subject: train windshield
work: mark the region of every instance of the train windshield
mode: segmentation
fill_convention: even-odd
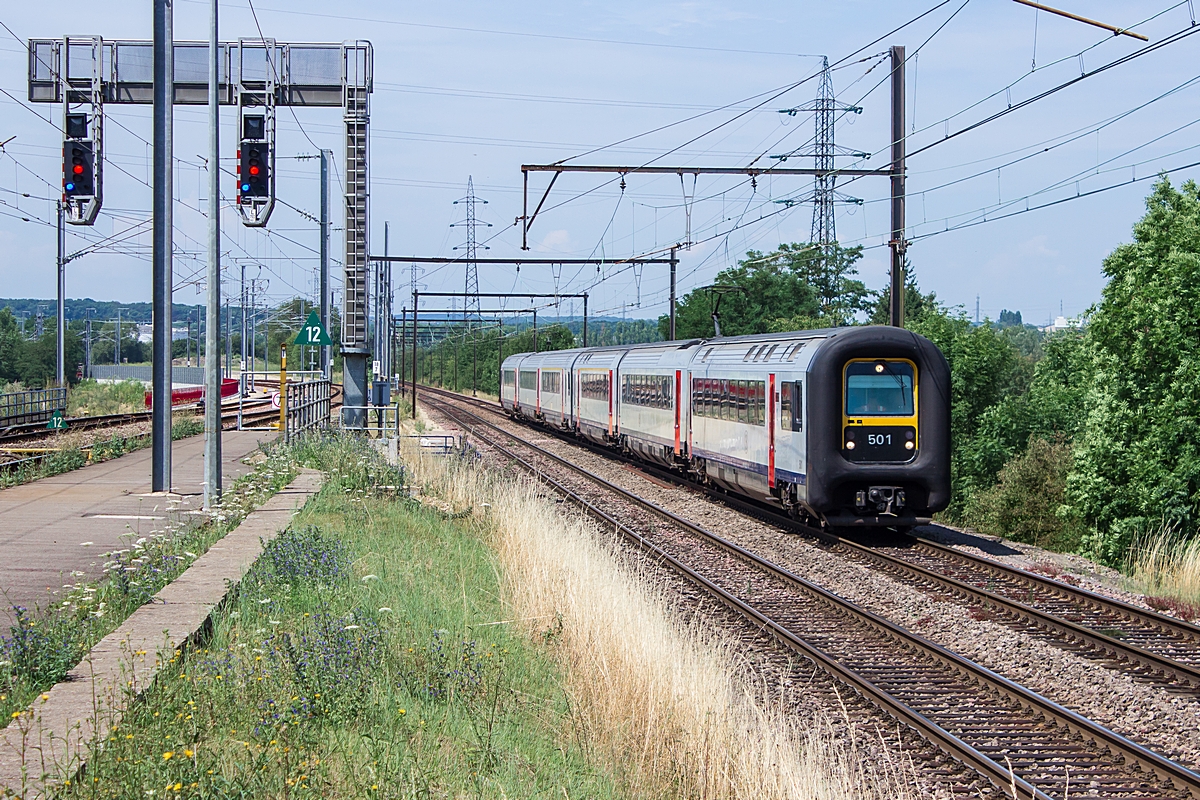
[[[846,365],[846,416],[879,416],[883,415],[910,416],[914,415],[914,371],[910,363],[880,360],[869,362],[854,362]]]

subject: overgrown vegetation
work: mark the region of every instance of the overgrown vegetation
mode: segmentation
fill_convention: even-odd
[[[100,383],[91,379],[82,381],[69,388],[67,416],[72,417],[134,413],[146,410],[145,400],[146,388],[140,381],[122,381],[107,383]]]
[[[70,443],[72,438],[69,432],[43,441],[44,446],[56,446],[62,448],[37,456],[27,457],[15,466],[0,468],[0,490],[79,469],[92,463],[97,463],[149,447],[151,443],[149,435],[114,436],[85,445]],[[203,420],[189,413],[173,415],[172,428],[172,441],[203,433]]]
[[[104,577],[96,582],[82,580],[84,573],[71,573],[62,589],[47,596],[44,608],[12,607],[15,620],[7,636],[0,637],[0,718],[7,720],[14,712],[24,709],[37,695],[63,678],[89,649],[182,572],[209,547],[240,523],[252,508],[285,485],[296,471],[287,451],[276,449],[252,472],[233,482],[207,522],[197,525],[194,518],[169,510],[163,527],[142,534],[135,528],[124,535],[125,546],[105,554]]]
[[[347,439],[310,440],[292,452],[301,462],[327,470],[328,483],[252,568],[233,603],[215,613],[213,636],[205,649],[176,654],[150,692],[140,699],[90,761],[82,781],[63,790],[65,797],[124,797],[150,790],[199,797],[615,797],[612,782],[591,764],[571,728],[571,704],[554,663],[516,628],[500,596],[499,576],[476,519],[455,520],[406,498],[403,473],[385,464],[368,443]]]

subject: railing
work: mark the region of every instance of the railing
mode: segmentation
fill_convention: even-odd
[[[457,437],[451,434],[438,434],[434,435],[424,434],[417,434],[404,437],[417,440],[421,449],[437,455],[449,455],[458,451]]]
[[[56,411],[65,415],[67,404],[67,391],[65,387],[42,390],[32,390],[0,394],[0,428],[16,425],[48,422]]]
[[[339,424],[340,430],[362,432],[380,437],[396,437],[399,429],[399,410],[396,405],[380,406],[373,405],[363,406],[344,406],[340,407]]]
[[[99,380],[136,380],[145,383],[152,383],[152,365],[127,364],[115,365],[92,364],[89,368],[89,377]],[[204,376],[204,367],[194,367],[172,366],[172,383],[176,385],[180,384],[203,385],[205,381]]]
[[[305,431],[329,426],[331,411],[331,381],[322,379],[293,383],[289,382],[286,387],[286,425],[285,438],[289,439]],[[295,373],[288,373],[290,378]]]

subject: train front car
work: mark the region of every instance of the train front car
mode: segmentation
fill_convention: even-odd
[[[914,527],[948,505],[950,498],[950,375],[945,357],[930,340],[900,328],[869,326],[831,331],[814,352],[808,367],[807,468],[804,506],[832,527]]]

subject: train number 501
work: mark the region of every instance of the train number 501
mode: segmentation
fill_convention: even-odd
[[[868,444],[877,446],[888,445],[892,443],[892,434],[868,434]]]

